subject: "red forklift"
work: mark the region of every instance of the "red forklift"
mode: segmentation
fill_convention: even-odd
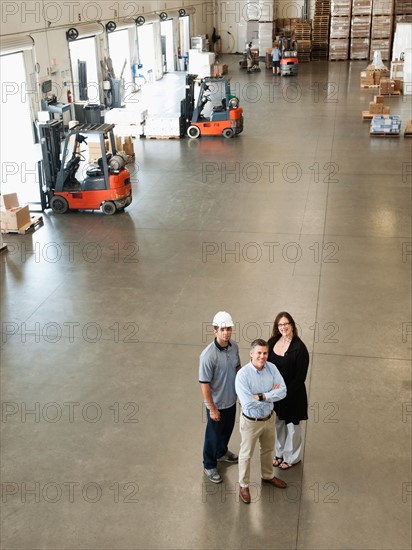
[[[279,41],[279,49],[281,54],[280,65],[281,76],[296,76],[298,73],[298,47],[297,40],[293,38],[288,38],[282,36]]]
[[[188,74],[186,78],[186,94],[185,98],[181,103],[181,114],[185,124],[185,131],[189,138],[195,139],[203,135],[208,136],[222,136],[226,138],[231,138],[243,131],[243,110],[239,105],[239,99],[231,94],[229,81],[222,77],[207,77],[200,79],[196,75]],[[203,112],[208,102],[212,102],[212,107],[209,117],[204,117]],[[199,89],[194,89],[197,82]],[[197,100],[194,92],[198,92]]]
[[[40,192],[42,209],[51,208],[55,213],[62,214],[72,210],[95,210],[100,209],[105,215],[111,215],[123,210],[132,203],[132,192],[129,172],[126,167],[127,159],[125,155],[117,153],[113,131],[114,124],[79,124],[68,130],[61,153],[61,121],[51,121],[46,123],[38,125],[39,136],[42,152],[42,159],[39,170]],[[87,143],[90,138],[100,144],[97,162],[92,164],[88,163],[80,150],[80,146]],[[105,139],[109,140],[110,152],[106,151]],[[85,164],[81,168],[82,160]]]

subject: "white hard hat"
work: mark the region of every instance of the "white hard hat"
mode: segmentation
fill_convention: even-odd
[[[230,314],[224,311],[220,311],[214,316],[213,321],[213,326],[217,326],[220,328],[233,327],[234,325],[232,318]]]

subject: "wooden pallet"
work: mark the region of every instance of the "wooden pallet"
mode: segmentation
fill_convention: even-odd
[[[146,134],[145,138],[149,140],[177,140],[181,139],[181,136],[155,136],[151,135],[147,136]]]
[[[362,111],[362,118],[364,121],[367,120],[372,120],[373,116],[375,116],[376,115],[372,114],[368,111]]]
[[[397,91],[395,91],[391,93],[385,94],[387,93],[380,92],[380,94],[378,94],[386,97],[399,96],[401,95],[401,93],[398,89]]]
[[[19,229],[1,229],[1,233],[12,234],[23,234],[23,235],[33,230],[33,231],[39,227],[43,225],[43,217],[40,215],[33,215],[29,218],[32,220],[26,224]]]
[[[379,88],[379,85],[362,85],[362,83],[360,87],[365,89],[374,88]]]
[[[400,133],[379,132],[370,132],[370,136],[379,137],[400,137]]]

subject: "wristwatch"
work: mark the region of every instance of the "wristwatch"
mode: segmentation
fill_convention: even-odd
[[[263,401],[263,394],[261,393],[258,394],[259,401]]]

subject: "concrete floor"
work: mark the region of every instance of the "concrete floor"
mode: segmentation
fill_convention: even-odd
[[[238,70],[237,56],[228,58],[233,87],[240,96],[245,116],[245,132],[236,139],[137,140],[133,203],[125,214],[109,217],[96,213],[44,214],[45,226],[26,236],[6,235],[9,251],[3,255],[2,444],[2,549],[50,550],[215,549],[316,549],[399,550],[411,547],[411,260],[411,141],[403,138],[370,138],[369,125],[360,118],[376,90],[359,88],[359,76],[365,62],[301,64],[297,78],[274,79],[268,71],[249,75]],[[215,312],[224,309],[232,313],[243,364],[247,362],[249,342],[257,336],[268,337],[275,314],[284,308],[294,316],[312,356],[307,385],[310,405],[303,464],[278,475],[290,483],[286,491],[261,487],[257,454],[252,464],[252,505],[246,506],[238,499],[237,466],[222,467],[223,485],[208,484],[202,474],[202,447],[205,421],[198,381],[198,355],[211,339],[210,322]],[[170,75],[144,95],[152,97],[159,109],[177,110],[183,91],[183,75]],[[404,122],[411,117],[411,98],[393,97],[386,101]],[[232,451],[239,449],[238,423],[231,440]]]

